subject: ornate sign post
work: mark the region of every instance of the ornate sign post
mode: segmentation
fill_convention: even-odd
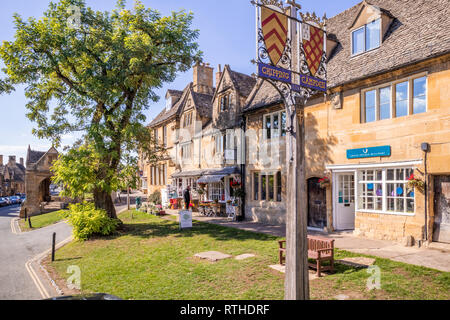
[[[307,227],[307,198],[305,164],[305,144],[304,107],[308,99],[314,95],[326,92],[326,45],[325,16],[322,22],[314,15],[300,13],[301,20],[297,18],[300,5],[293,1],[286,0],[286,7],[280,0],[255,0],[250,2],[255,6],[256,12],[257,48],[257,57],[256,61],[258,76],[272,84],[279,92],[285,103],[287,118],[287,141],[286,145],[287,175],[286,260],[285,300],[309,300],[309,289]]]

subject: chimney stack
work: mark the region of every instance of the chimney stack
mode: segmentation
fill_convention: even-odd
[[[3,155],[0,155],[0,166],[3,165]]]
[[[210,67],[209,63],[197,63],[193,69],[193,90],[198,93],[207,94],[213,95],[213,71],[214,69]]]
[[[216,74],[216,88],[218,87],[222,74],[222,69],[220,63],[218,66],[218,72]]]
[[[23,167],[24,165],[24,158],[20,158],[20,163]]]
[[[9,164],[11,165],[15,165],[16,163],[16,156],[9,156]]]

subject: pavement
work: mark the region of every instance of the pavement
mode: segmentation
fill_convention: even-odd
[[[335,239],[335,247],[339,249],[361,254],[384,258],[404,263],[426,267],[446,272],[450,272],[450,244],[438,243],[431,243],[420,248],[416,247],[407,247],[395,242],[384,240],[375,240],[354,236],[352,232],[346,232],[324,233],[313,231],[308,231],[308,234],[315,235],[319,235],[323,237]],[[255,232],[281,237],[285,237],[286,228],[285,225],[267,225],[260,223],[248,221],[242,222],[233,222],[226,218],[212,217],[205,217],[198,214],[194,213],[193,219],[199,221]],[[178,212],[174,210],[166,210],[167,214],[178,215]]]
[[[0,208],[0,300],[39,300],[49,297],[58,296],[60,293],[51,283],[45,272],[40,266],[39,260],[49,254],[51,249],[53,232],[56,232],[56,243],[62,245],[64,240],[68,240],[71,236],[72,228],[64,222],[58,223],[44,228],[22,233],[18,230],[18,226],[13,221],[19,217],[20,207],[19,205]],[[122,195],[122,203],[116,204],[116,209],[118,213],[127,209],[126,196]],[[132,194],[130,203],[133,204],[136,196],[144,196],[141,194]]]
[[[32,258],[51,248],[52,242],[52,235],[56,231],[56,242],[58,243],[71,236],[71,227],[64,223],[60,223],[41,229],[25,233],[13,234],[11,226],[11,220],[19,217],[20,206],[8,206],[0,209],[0,300],[38,300],[44,298],[35,283],[35,281],[28,271],[26,265]]]

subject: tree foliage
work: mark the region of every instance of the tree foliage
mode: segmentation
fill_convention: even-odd
[[[102,166],[97,166],[94,195],[97,208],[106,209],[111,218],[116,216],[108,193],[114,186],[115,180],[111,172],[117,172],[123,153],[140,150],[150,158],[156,158],[149,130],[143,125],[146,120],[144,113],[151,103],[158,100],[155,89],[161,88],[164,83],[173,81],[178,73],[186,71],[202,58],[196,42],[198,31],[191,29],[193,14],[180,11],[164,17],[157,11],[146,7],[137,0],[132,10],[126,9],[125,1],[118,1],[116,9],[110,12],[95,11],[85,5],[84,0],[61,0],[56,3],[51,3],[41,19],[30,18],[26,21],[18,15],[14,16],[16,30],[15,41],[5,41],[0,48],[0,56],[5,65],[4,71],[7,77],[0,81],[0,91],[9,92],[17,85],[26,84],[25,92],[27,99],[28,118],[37,124],[33,133],[40,138],[50,139],[58,147],[62,134],[82,131],[94,150],[72,150],[68,157],[81,166],[78,170],[82,183],[87,183],[86,188],[90,188],[93,183],[82,174],[92,173],[84,160],[74,158],[95,150],[92,160]]]

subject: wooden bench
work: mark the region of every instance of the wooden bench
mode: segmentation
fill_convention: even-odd
[[[318,277],[321,277],[321,272],[326,271],[334,272],[334,239],[329,239],[313,236],[308,236],[308,259],[314,259],[317,263],[308,263],[309,267],[317,270]],[[282,241],[279,241],[279,261],[282,266],[286,260],[285,256],[286,252],[286,247],[285,249],[286,240]],[[321,262],[329,261],[331,265],[327,266],[323,266]]]

